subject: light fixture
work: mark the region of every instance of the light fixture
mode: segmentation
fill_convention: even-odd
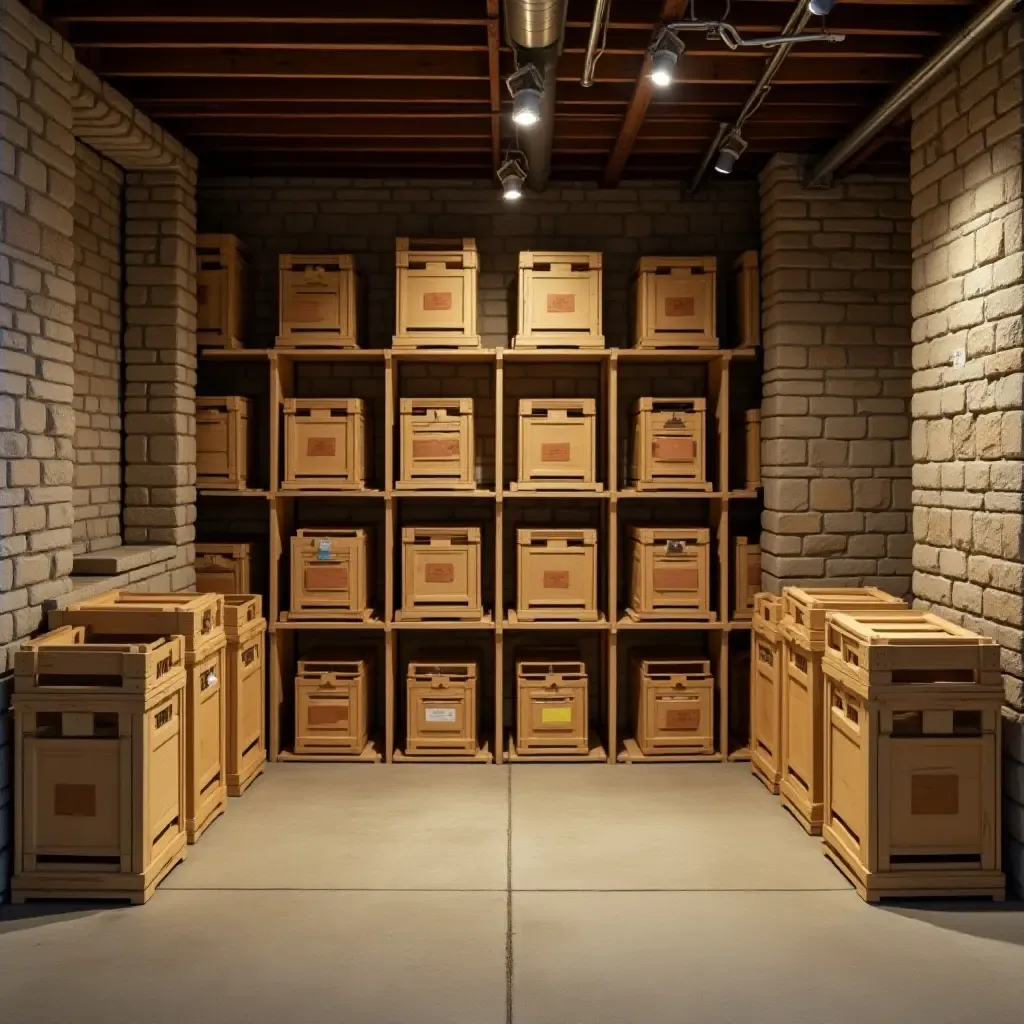
[[[507,154],[506,158],[497,172],[497,176],[502,188],[502,197],[507,201],[517,201],[523,196],[523,186],[526,180],[528,165],[526,158],[521,152],[515,151]]]
[[[672,84],[679,59],[685,49],[684,43],[670,30],[663,26],[656,33],[649,46],[650,66],[647,77],[657,88],[666,88]]]
[[[537,68],[532,64],[527,64],[517,70],[506,79],[506,85],[513,98],[513,106],[512,119],[517,126],[527,128],[535,126],[541,120],[541,104],[543,92],[543,81]]]
[[[727,134],[720,147],[714,167],[717,172],[723,175],[728,175],[732,173],[736,163],[747,147],[747,143],[742,137],[738,129],[732,129]]]
[[[811,13],[820,16],[826,16],[831,12],[835,4],[835,0],[809,0],[808,6]]]

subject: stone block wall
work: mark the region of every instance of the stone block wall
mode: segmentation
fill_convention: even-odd
[[[906,182],[853,175],[825,191],[803,188],[804,159],[782,155],[774,157],[761,175],[763,345],[762,472],[765,487],[762,541],[763,585],[776,591],[788,583],[874,585],[900,596],[909,595],[911,570],[910,495],[910,199]]]
[[[914,592],[916,603],[998,640],[1003,648],[1002,664],[1006,694],[1006,815],[1008,868],[1024,886],[1024,496],[1024,371],[1022,233],[1021,23],[1012,21],[964,57],[956,68],[915,103],[913,110],[911,188],[913,196],[913,320]]]

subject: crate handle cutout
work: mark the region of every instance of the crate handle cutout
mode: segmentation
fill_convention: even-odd
[[[982,735],[983,729],[983,716],[981,710],[954,710],[953,715],[953,735],[964,737],[978,737]]]
[[[803,655],[794,651],[792,660],[798,670],[802,673],[806,673],[808,669],[808,665],[806,657]]]
[[[686,541],[679,539],[670,539],[666,541],[665,555],[681,555],[686,553]]]
[[[214,670],[210,668],[203,676],[201,682],[201,690],[204,691],[215,686],[218,682],[218,678]]]
[[[170,723],[173,718],[173,708],[169,706],[160,710],[156,715],[154,719],[154,729],[158,730]]]
[[[891,680],[893,684],[905,684],[910,685],[922,683],[932,684],[951,683],[974,683],[975,675],[972,669],[940,669],[937,674],[935,671],[906,669],[892,671]],[[935,678],[938,673],[939,678]]]
[[[120,688],[124,681],[121,676],[111,675],[66,675],[57,673],[53,674],[44,673],[37,676],[39,688],[48,687],[73,688],[78,687],[93,687]]]
[[[769,648],[762,644],[758,644],[758,658],[760,662],[769,666],[769,667],[773,666],[774,662],[773,652]]]
[[[243,651],[241,658],[243,665],[247,667],[253,664],[257,659],[259,644],[255,644]]]

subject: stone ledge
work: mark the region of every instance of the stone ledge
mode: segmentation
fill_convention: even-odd
[[[110,577],[146,568],[151,565],[173,559],[177,550],[174,545],[123,545],[76,556],[73,563],[72,577]]]

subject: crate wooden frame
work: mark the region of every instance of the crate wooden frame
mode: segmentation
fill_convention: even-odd
[[[319,348],[352,349],[358,347],[358,277],[353,256],[349,254],[280,254],[278,264],[278,331],[276,347],[286,349]],[[335,300],[334,316],[321,316],[321,327],[302,327],[303,323],[316,323],[317,304],[313,298],[299,299],[296,294],[301,286],[309,296]],[[312,319],[303,320],[297,315],[304,300]],[[302,273],[303,281],[297,280]]]
[[[760,410],[746,410],[745,415],[745,460],[746,486],[748,490],[756,490],[762,486],[761,463],[761,427]]]
[[[197,543],[195,547],[196,590],[201,593],[242,594],[251,594],[252,566],[254,544],[246,543]]]
[[[458,755],[476,755],[479,748],[479,713],[480,665],[474,658],[455,658],[449,653],[432,660],[418,655],[409,662],[406,674],[406,738],[404,757]],[[452,721],[457,728],[449,734],[439,735],[422,723],[430,710],[446,712],[450,710],[454,715]],[[428,704],[438,705],[442,702],[452,706],[428,708]]]
[[[290,538],[291,563],[291,604],[287,616],[289,620],[331,620],[363,622],[373,620],[375,613],[370,603],[369,579],[370,545],[369,532],[362,528],[302,528]],[[314,588],[309,572],[311,568],[329,569],[337,575],[333,585]],[[313,590],[322,590],[325,596],[318,596]]]
[[[266,761],[265,710],[266,678],[266,644],[267,624],[262,615],[247,620],[241,629],[234,628],[226,630],[226,755],[225,778],[228,797],[240,797],[263,772]],[[234,605],[236,612],[250,610],[255,599],[247,595],[241,595],[245,600]]]
[[[759,253],[754,249],[740,255],[734,263],[734,272],[736,292],[737,330],[739,346],[743,348],[755,348],[760,344],[761,316]]]
[[[512,341],[512,348],[535,350],[558,349],[604,349],[605,343],[602,322],[602,272],[603,258],[601,252],[523,251],[519,253],[518,274],[517,315],[518,330]],[[571,328],[562,317],[573,317]]]
[[[517,593],[516,616],[519,621],[597,621],[602,617],[598,607],[598,530],[583,528],[579,529],[519,528],[517,532]]]
[[[399,399],[400,431],[400,475],[395,484],[396,489],[421,490],[476,490],[475,467],[474,403],[472,398],[404,398]]]
[[[477,326],[478,304],[478,257],[475,239],[420,239],[400,237],[396,240],[396,329],[392,342],[394,350],[451,349],[477,349],[482,345]],[[451,311],[450,317],[425,316]]]
[[[715,682],[708,659],[672,658],[635,653],[630,662],[630,678],[634,716],[634,736],[641,753],[647,757],[662,754],[713,754],[715,746],[714,711]],[[668,707],[669,703],[686,706]]]
[[[764,784],[773,795],[778,795],[782,777],[782,642],[779,628],[782,615],[782,597],[766,593],[758,593],[755,598],[752,620],[751,641],[750,718],[751,722],[750,759],[752,773]]]
[[[759,544],[753,544],[747,537],[735,536],[733,540],[733,569],[734,589],[732,613],[733,620],[751,619],[754,614],[756,599],[761,583],[761,549]]]
[[[632,284],[634,311],[633,346],[638,349],[716,349],[720,346],[717,331],[717,260],[713,257],[649,257],[640,257],[635,269]],[[665,325],[665,320],[679,320],[678,324]]]
[[[241,396],[197,396],[196,401],[196,438],[197,472],[196,485],[198,489],[235,491],[247,489],[249,477],[251,403],[249,399]]]
[[[511,489],[519,491],[571,490],[598,492],[605,488],[597,479],[597,403],[593,398],[553,399],[520,399],[518,406],[518,439],[517,480],[511,483]]]
[[[678,490],[683,491],[711,491],[713,486],[707,478],[706,455],[707,438],[706,417],[706,399],[695,397],[680,398],[646,397],[635,401],[631,410],[632,434],[629,468],[629,484],[638,491]]]
[[[238,238],[229,234],[196,234],[197,343],[200,348],[217,348],[230,350],[243,348],[246,329],[246,299],[247,261],[244,248]]]
[[[333,490],[362,490],[366,488],[367,464],[367,429],[365,403],[359,398],[297,398],[283,400],[284,470],[281,487],[284,491],[310,489]],[[307,460],[329,459],[335,471],[327,472],[331,466],[307,466]]]
[[[630,602],[625,615],[637,622],[656,622],[675,619],[714,621],[718,614],[710,608],[710,557],[711,531],[707,528],[630,527],[628,531],[630,551]],[[659,583],[658,561],[687,554],[692,549],[697,581],[692,601],[669,597],[666,592],[684,589],[667,581]],[[659,555],[661,545],[666,549]]]
[[[294,676],[296,726],[295,749],[297,754],[359,756],[366,747],[369,736],[370,695],[373,664],[370,657],[349,652],[319,651],[299,660]],[[319,716],[321,721],[315,722],[310,712],[317,706],[325,706],[330,714]],[[342,719],[348,724],[346,730],[339,727]],[[314,731],[318,725],[323,731]]]
[[[484,621],[481,583],[482,561],[482,530],[475,526],[462,527],[407,527],[402,529],[402,606],[395,614],[395,621]],[[439,601],[437,593],[420,594],[419,589],[433,584],[439,587],[449,584],[458,587],[461,582],[461,592],[452,591],[444,601]],[[428,556],[440,560],[433,562],[421,561]]]

